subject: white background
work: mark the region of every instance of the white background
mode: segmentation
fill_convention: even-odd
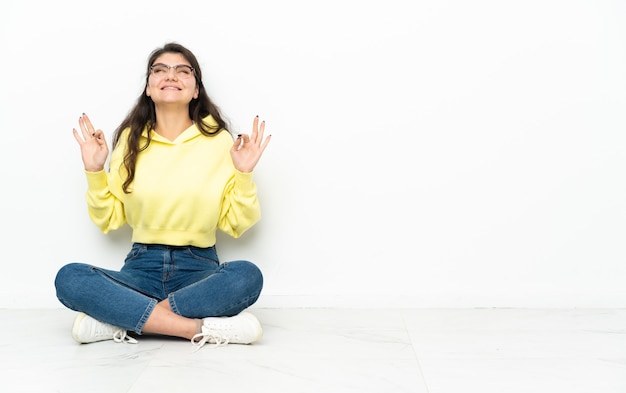
[[[617,0],[445,1],[159,1],[5,1],[0,11],[1,133],[0,153],[2,238],[0,281],[0,308],[58,307],[53,282],[57,269],[75,260],[118,269],[131,244],[128,227],[105,236],[89,221],[84,196],[86,186],[79,150],[71,131],[83,111],[109,138],[141,92],[148,53],[171,40],[191,48],[201,63],[208,92],[231,121],[234,133],[248,132],[254,115],[260,114],[273,138],[256,171],[263,219],[240,239],[217,238],[221,260],[248,259],[258,263],[265,275],[265,289],[258,304],[265,306],[438,307],[618,307],[626,305],[626,183],[625,179],[626,105],[626,2]]]

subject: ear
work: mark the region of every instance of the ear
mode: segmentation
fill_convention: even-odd
[[[148,96],[150,96],[150,91],[149,86],[146,86],[145,92],[146,96],[150,97]]]
[[[197,87],[196,86],[195,91],[193,98],[196,99],[198,98],[199,94],[199,87]]]

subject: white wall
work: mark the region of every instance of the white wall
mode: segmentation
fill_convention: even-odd
[[[193,49],[201,63],[209,92],[235,126],[234,131],[247,131],[255,114],[265,119],[273,139],[255,173],[263,209],[263,220],[240,239],[218,237],[221,260],[243,258],[257,262],[267,278],[260,306],[447,307],[618,307],[626,305],[626,113],[626,3],[618,0],[444,1],[189,1],[113,1],[101,2],[60,1],[5,1],[0,13],[2,142],[0,146],[2,241],[1,308],[61,307],[54,294],[54,274],[65,262],[82,261],[118,269],[130,245],[128,228],[103,236],[89,220],[84,199],[85,183],[79,149],[70,132],[84,111],[109,138],[140,93],[147,54],[170,39]]]

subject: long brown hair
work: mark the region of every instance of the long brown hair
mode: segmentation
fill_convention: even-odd
[[[189,115],[204,135],[211,136],[229,128],[228,124],[221,114],[220,109],[210,100],[202,81],[202,73],[198,62],[194,54],[187,48],[177,43],[167,43],[163,47],[155,49],[149,56],[146,69],[146,84],[135,105],[114,132],[113,141],[113,148],[116,147],[124,130],[130,128],[127,139],[127,149],[124,155],[123,163],[127,176],[123,184],[124,193],[130,193],[129,188],[135,176],[136,163],[139,153],[147,148],[151,141],[151,134],[148,132],[148,139],[144,145],[140,146],[141,135],[145,127],[149,130],[153,128],[156,122],[156,115],[154,103],[146,93],[151,67],[158,57],[166,53],[177,53],[182,55],[194,69],[195,80],[199,90],[198,98],[192,99],[189,105]],[[206,124],[203,120],[208,115],[212,116],[217,125]]]

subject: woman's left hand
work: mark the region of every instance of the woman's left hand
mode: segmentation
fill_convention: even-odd
[[[239,135],[235,141],[230,151],[233,163],[236,169],[241,172],[248,173],[253,171],[271,138],[271,134],[264,140],[264,135],[265,121],[259,122],[259,115],[254,118],[252,131],[250,135],[244,134]]]

